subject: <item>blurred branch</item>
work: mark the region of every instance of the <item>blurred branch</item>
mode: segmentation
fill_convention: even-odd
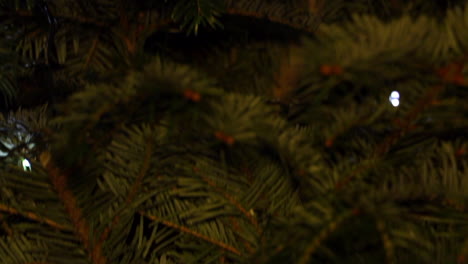
[[[63,20],[73,21],[85,24],[91,24],[100,27],[109,27],[114,24],[110,22],[108,23],[102,22],[102,21],[87,17],[79,16],[70,16],[64,15],[54,14],[54,17],[58,19]],[[27,10],[23,10],[19,9],[21,10],[15,10],[15,13],[3,13],[12,16],[18,15],[22,17],[34,17],[38,16],[36,15],[31,11]]]
[[[249,17],[260,19],[266,19],[272,22],[285,25],[300,31],[302,31],[310,33],[315,33],[315,28],[310,28],[297,24],[293,23],[282,18],[256,12],[241,10],[236,9],[232,8],[228,8],[226,13],[230,15],[235,15]]]

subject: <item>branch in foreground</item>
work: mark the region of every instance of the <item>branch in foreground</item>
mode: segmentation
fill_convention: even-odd
[[[70,229],[50,219],[43,217],[31,212],[22,212],[12,207],[2,204],[0,204],[0,211],[6,212],[7,213],[16,215],[20,215],[27,218],[31,220],[38,221],[38,222],[46,224],[54,228],[61,230],[68,230]]]
[[[44,167],[50,178],[53,186],[67,213],[74,227],[75,234],[76,234],[84,245],[94,264],[106,264],[107,260],[103,254],[102,249],[99,245],[93,247],[93,242],[90,236],[90,230],[89,225],[83,215],[81,208],[78,207],[77,200],[74,194],[68,187],[68,175],[62,172],[53,162],[51,158],[51,154],[47,151],[40,154],[40,161],[43,167]]]
[[[218,246],[228,251],[240,256],[241,254],[239,250],[231,246],[219,241],[213,239],[209,237],[199,233],[192,230],[187,227],[176,224],[152,215],[150,215],[144,212],[140,211],[139,213],[153,221],[159,222],[166,226],[171,227],[180,231],[194,236],[201,239]]]

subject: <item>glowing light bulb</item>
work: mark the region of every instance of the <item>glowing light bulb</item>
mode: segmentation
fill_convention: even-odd
[[[398,107],[400,102],[399,103],[400,95],[398,91],[392,91],[390,95],[389,100],[394,107]]]
[[[26,159],[23,159],[22,162],[23,169],[26,171],[31,171],[31,166],[30,162]]]

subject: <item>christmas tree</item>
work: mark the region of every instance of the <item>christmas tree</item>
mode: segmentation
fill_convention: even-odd
[[[0,0],[1,57],[0,93],[2,110],[0,121],[0,263],[115,264],[142,263],[468,263],[468,161],[467,157],[468,117],[468,5],[466,1],[262,0],[174,0],[168,1],[54,0]]]

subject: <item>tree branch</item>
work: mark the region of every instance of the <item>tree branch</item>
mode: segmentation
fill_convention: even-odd
[[[199,233],[192,230],[187,227],[176,224],[159,218],[160,217],[150,215],[144,212],[140,211],[140,214],[154,221],[159,222],[169,227],[171,227],[185,233],[189,234],[213,244],[233,253],[240,256],[241,254],[239,250],[235,248],[220,241],[215,240],[209,237]]]
[[[16,209],[3,204],[0,204],[0,211],[7,212],[5,213],[20,215],[27,218],[31,220],[38,221],[38,222],[46,224],[54,228],[61,230],[69,230],[69,228],[56,222],[52,220],[38,215],[32,212],[23,212]]]
[[[150,167],[151,156],[152,152],[152,145],[148,144],[146,148],[144,160],[141,168],[131,189],[127,195],[127,200],[126,198],[124,207],[128,207],[134,199],[139,188],[141,187],[142,181],[144,177],[148,171]],[[118,223],[120,219],[120,215],[115,215],[110,224],[103,232],[98,242],[98,245],[102,245],[103,241],[106,240],[112,228]]]
[[[267,14],[263,14],[255,12],[249,11],[240,10],[232,8],[228,8],[226,12],[227,14],[231,15],[235,15],[249,17],[260,19],[266,19],[272,22],[285,25],[300,31],[302,31],[310,33],[315,33],[316,29],[314,28],[310,28],[300,25],[291,22],[286,20],[283,18],[272,16]]]
[[[45,150],[40,156],[40,162],[45,169],[49,176],[53,186],[67,213],[74,227],[75,234],[79,237],[81,241],[84,245],[94,264],[106,264],[107,260],[103,254],[101,245],[97,245],[93,246],[93,238],[90,237],[90,230],[89,225],[83,215],[82,211],[79,207],[75,196],[68,186],[68,175],[62,172],[53,162],[51,158],[51,154]]]

